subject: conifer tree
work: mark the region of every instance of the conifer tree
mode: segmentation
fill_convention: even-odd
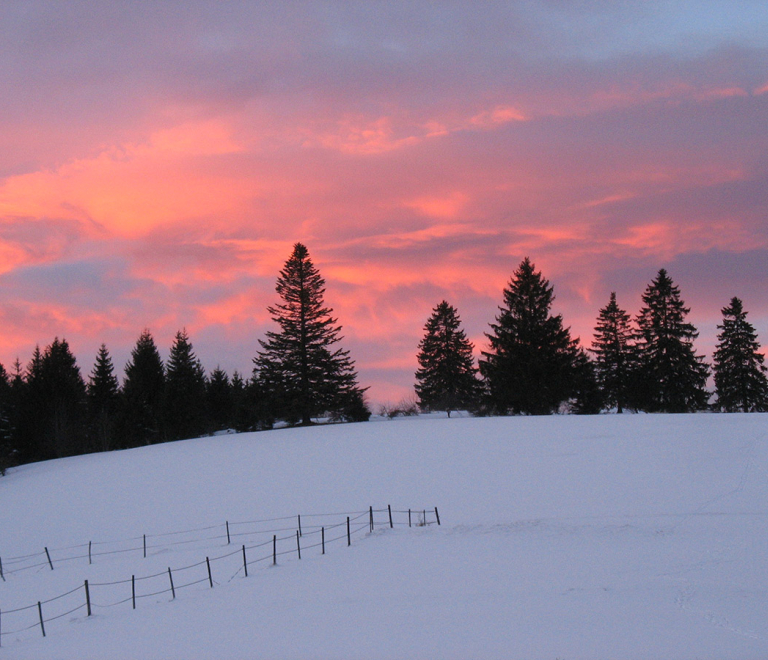
[[[444,300],[433,309],[433,313],[424,326],[424,336],[419,345],[418,361],[420,367],[416,373],[417,383],[415,387],[422,410],[445,410],[449,417],[453,410],[474,408],[477,404],[480,388],[473,356],[473,346],[461,328],[461,322],[456,309]]]
[[[481,354],[485,357],[480,360],[480,371],[486,382],[492,409],[503,414],[550,414],[576,394],[578,371],[578,341],[571,338],[569,329],[563,327],[561,315],[552,316],[550,312],[554,299],[553,288],[527,257],[516,271],[504,293],[504,305],[491,328],[494,332],[486,334],[490,343],[490,350]]]
[[[8,375],[3,365],[0,363],[0,476],[5,475],[7,469],[13,465],[15,452],[12,422],[12,390]]]
[[[231,425],[236,431],[241,432],[256,430],[256,422],[254,408],[251,399],[251,387],[250,383],[246,383],[241,374],[236,369],[233,373],[231,381]]]
[[[88,452],[86,437],[86,386],[66,339],[55,339],[45,350],[39,364],[38,385],[41,396],[42,406],[38,413],[43,421],[43,447],[46,457],[59,457]]]
[[[164,366],[152,335],[146,328],[140,336],[131,354],[131,358],[125,367],[125,378],[123,386],[123,408],[121,428],[124,446],[133,446],[156,443],[162,441],[162,408],[164,399],[165,381]]]
[[[575,371],[575,385],[569,408],[570,412],[577,414],[599,414],[605,405],[605,400],[597,378],[596,364],[584,349],[580,347],[577,350],[574,363]]]
[[[211,373],[206,385],[206,395],[208,412],[212,430],[216,431],[233,428],[233,396],[232,387],[228,375],[218,365]]]
[[[114,448],[116,416],[118,412],[119,384],[115,374],[111,356],[105,344],[101,344],[97,354],[94,366],[90,375],[87,389],[89,410],[90,426],[94,448],[100,451],[108,451]]]
[[[42,352],[37,344],[30,360],[22,372],[18,358],[16,362],[16,373],[12,385],[17,405],[16,414],[16,445],[19,452],[19,459],[21,463],[43,460],[54,457],[46,452],[43,440],[45,429],[45,417],[41,413],[45,408],[45,398],[43,394],[41,377],[42,361]]]
[[[716,326],[722,331],[718,335],[718,342],[714,355],[714,376],[717,398],[716,407],[726,412],[763,412],[768,410],[768,382],[764,360],[754,327],[747,320],[742,301],[734,296],[728,306],[722,309],[723,324]]]
[[[266,332],[266,341],[260,341],[262,349],[254,360],[256,378],[263,390],[269,392],[274,414],[292,423],[310,424],[313,417],[326,413],[350,420],[368,419],[369,413],[363,399],[363,390],[358,386],[355,368],[348,351],[334,347],[341,339],[341,329],[336,319],[331,316],[332,310],[324,305],[325,282],[311,260],[307,248],[300,243],[296,243],[277,280],[276,290],[282,301],[267,310],[279,327],[279,332]]]
[[[698,333],[693,325],[684,321],[690,309],[686,308],[680,296],[679,288],[675,286],[665,269],[661,269],[656,278],[648,286],[642,297],[644,305],[637,318],[638,334],[638,365],[639,399],[642,408],[649,412],[688,412],[706,408],[709,395],[705,389],[708,367],[694,351],[693,342]]]
[[[176,333],[174,342],[171,348],[166,370],[165,411],[164,409],[167,438],[171,440],[198,437],[207,431],[207,417],[205,372],[194,351],[185,329]]]
[[[630,316],[618,306],[615,292],[611,292],[608,305],[600,309],[591,350],[595,356],[595,375],[603,396],[604,404],[610,407],[616,407],[618,413],[622,413],[625,406],[631,403],[633,383],[636,376],[637,361],[634,340],[635,333],[630,324]]]

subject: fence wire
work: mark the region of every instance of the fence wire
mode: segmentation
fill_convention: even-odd
[[[411,510],[377,509],[370,508],[364,511],[306,514],[249,521],[232,522],[186,530],[131,538],[114,541],[101,541],[55,548],[2,560],[3,575],[8,575],[31,569],[50,566],[48,553],[89,548],[88,554],[55,558],[55,563],[85,559],[92,561],[93,557],[132,552],[144,552],[146,539],[174,537],[182,534],[197,533],[239,525],[259,524],[295,520],[298,526],[223,534],[160,544],[146,545],[146,550],[226,539],[230,542],[231,537],[271,534],[272,538],[249,546],[244,544],[232,551],[191,564],[153,574],[106,582],[87,582],[90,589],[112,588],[131,584],[131,595],[120,597],[114,603],[93,601],[84,583],[66,592],[26,606],[9,609],[0,609],[0,640],[38,628],[43,632],[45,623],[56,621],[87,608],[91,608],[106,609],[130,603],[135,607],[138,600],[170,593],[175,597],[175,591],[205,583],[222,584],[213,579],[209,564],[239,555],[243,558],[238,568],[226,582],[230,582],[239,575],[246,574],[248,567],[271,560],[276,563],[278,557],[295,555],[300,559],[300,552],[321,548],[344,539],[350,542],[353,536],[365,530],[372,530],[378,527],[439,524],[437,509],[415,509]],[[206,565],[205,576],[182,584],[146,593],[137,593],[136,584],[159,578],[173,579],[171,574],[199,568]],[[44,615],[42,606],[50,604],[85,590],[80,605],[54,615]],[[8,615],[18,615],[32,610],[37,610],[34,622],[12,630],[4,630]],[[93,546],[142,541],[142,546],[92,552]],[[317,524],[301,525],[301,518],[330,518],[348,516],[344,520],[327,525]],[[246,552],[266,547],[272,545],[272,552],[256,558],[247,558]],[[16,565],[38,557],[46,557],[45,561],[15,569],[7,570],[8,565]],[[302,544],[301,540],[322,534],[324,539],[313,543]],[[391,519],[394,514],[409,514],[408,522]],[[326,534],[345,526],[344,532],[328,538]],[[386,520],[382,520],[374,514],[387,514]],[[286,540],[292,542],[289,548],[284,547]],[[276,536],[283,532],[292,532],[284,536]],[[430,513],[435,520],[427,520]],[[418,522],[413,524],[414,513]]]

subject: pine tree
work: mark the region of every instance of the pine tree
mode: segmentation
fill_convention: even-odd
[[[233,428],[233,390],[228,375],[218,366],[211,373],[206,385],[207,406],[212,430],[217,431]]]
[[[417,383],[415,387],[422,410],[442,410],[447,412],[449,417],[453,410],[475,408],[480,390],[480,383],[476,376],[477,370],[474,365],[473,346],[460,326],[461,322],[456,309],[444,300],[433,309],[433,313],[424,326],[424,336],[419,345],[418,361],[420,367],[416,373]]]
[[[642,297],[644,305],[637,318],[638,333],[639,397],[641,407],[648,412],[689,412],[705,408],[709,396],[705,388],[709,368],[694,351],[693,340],[699,335],[693,325],[684,321],[690,309],[686,308],[680,296],[679,288],[675,286],[665,270],[661,269],[656,278],[647,288]]]
[[[575,369],[575,386],[569,408],[572,413],[585,415],[590,414],[598,414],[605,406],[605,398],[598,382],[596,362],[590,358],[588,354],[583,348],[578,347],[574,363]]]
[[[16,374],[12,382],[12,386],[17,406],[16,411],[16,446],[19,452],[19,462],[24,463],[43,460],[54,457],[44,445],[46,418],[44,413],[47,403],[43,390],[43,385],[41,375],[43,356],[40,346],[36,345],[30,360],[22,372],[18,358],[16,362]]]
[[[367,419],[369,414],[363,398],[363,390],[357,384],[357,375],[348,351],[332,347],[340,341],[341,328],[331,315],[332,310],[324,306],[325,282],[312,262],[306,247],[300,243],[295,243],[292,254],[278,276],[276,290],[283,302],[267,309],[280,328],[279,332],[266,332],[267,341],[260,341],[262,349],[254,360],[256,377],[263,390],[269,393],[275,415],[293,423],[310,424],[313,417],[328,413],[350,420]]]
[[[549,313],[554,300],[553,287],[526,257],[512,277],[509,286],[504,291],[504,305],[491,328],[494,332],[486,334],[490,343],[490,350],[481,354],[485,357],[480,360],[480,371],[487,384],[491,408],[502,414],[550,414],[576,394],[578,371],[578,341],[571,338],[569,329],[563,327],[561,315],[554,316]]]
[[[595,356],[595,375],[603,396],[604,404],[610,407],[616,407],[618,413],[622,413],[625,406],[632,402],[633,383],[636,376],[637,357],[634,341],[635,333],[630,324],[630,316],[618,306],[615,292],[611,292],[608,305],[600,310],[595,329],[592,352]]]
[[[90,426],[94,449],[101,451],[108,451],[114,448],[116,416],[118,412],[119,386],[110,354],[105,344],[101,344],[97,354],[93,370],[90,375],[87,389],[88,397]]]
[[[205,373],[201,363],[196,356],[185,329],[177,332],[169,356],[166,372],[165,407],[164,411],[167,436],[170,440],[198,437],[206,432],[208,423],[207,415]]]
[[[43,421],[43,446],[46,457],[59,457],[83,453],[88,451],[86,439],[86,413],[87,409],[86,386],[66,339],[56,339],[46,348],[39,365],[38,386],[42,396],[42,407],[38,412]]]
[[[154,340],[149,330],[145,329],[140,336],[131,354],[131,358],[125,367],[125,378],[123,386],[123,406],[121,427],[123,446],[133,446],[156,443],[162,441],[162,410],[165,386],[165,373],[163,364]]]
[[[764,364],[764,356],[759,352],[760,348],[754,327],[747,321],[742,301],[734,296],[728,306],[722,309],[723,324],[716,326],[722,331],[718,336],[718,342],[714,355],[714,376],[717,398],[716,408],[727,412],[763,412],[768,410],[768,381]]]
[[[251,401],[251,392],[250,383],[246,383],[240,373],[236,369],[233,373],[231,381],[231,425],[236,431],[241,432],[256,430],[256,422],[254,408]]]
[[[8,375],[3,365],[0,363],[0,476],[5,475],[7,469],[13,465],[15,458],[15,452],[12,421],[12,390]]]

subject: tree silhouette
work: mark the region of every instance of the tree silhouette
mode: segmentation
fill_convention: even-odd
[[[764,364],[764,356],[759,352],[760,348],[754,327],[746,320],[746,312],[740,299],[734,296],[728,306],[722,309],[723,323],[717,326],[721,331],[718,335],[718,342],[714,355],[714,376],[717,398],[716,407],[727,412],[762,412],[768,410],[768,381]]]
[[[444,410],[450,415],[452,410],[473,408],[477,403],[480,391],[480,383],[477,378],[477,370],[474,365],[473,346],[460,326],[461,322],[456,309],[444,300],[433,309],[432,314],[424,326],[424,336],[419,345],[416,392],[419,398],[420,408],[428,410]]]
[[[490,343],[490,350],[482,353],[484,359],[480,359],[480,371],[487,384],[492,409],[503,414],[547,414],[557,411],[560,405],[576,394],[579,371],[578,340],[571,339],[569,329],[563,327],[561,315],[552,316],[550,312],[554,299],[553,288],[529,259],[525,258],[516,271],[504,293],[504,305],[491,328],[494,332],[486,334]]]
[[[282,301],[267,310],[280,328],[279,332],[266,332],[266,341],[260,341],[262,349],[254,360],[256,377],[264,392],[268,392],[275,415],[293,423],[310,424],[313,417],[326,413],[348,419],[367,419],[369,414],[363,400],[363,390],[357,384],[357,375],[348,351],[334,347],[341,339],[337,320],[331,316],[332,310],[324,305],[325,282],[312,262],[306,247],[300,243],[295,243],[292,254],[278,276],[276,290]]]

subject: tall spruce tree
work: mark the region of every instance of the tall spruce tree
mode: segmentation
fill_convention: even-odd
[[[105,344],[101,344],[97,354],[94,366],[90,375],[87,389],[89,413],[89,423],[93,448],[99,451],[109,451],[115,447],[115,427],[117,420],[119,397],[119,384],[115,374],[111,356]]]
[[[325,282],[312,262],[306,247],[300,243],[295,243],[292,253],[278,277],[276,286],[281,302],[267,309],[280,328],[279,332],[266,332],[266,341],[260,341],[262,349],[254,359],[255,375],[263,390],[269,393],[274,414],[292,423],[310,424],[313,417],[326,413],[349,420],[367,419],[369,415],[363,396],[364,390],[358,386],[355,368],[348,351],[334,347],[340,340],[341,327],[331,315],[332,310],[324,306]]]
[[[491,328],[494,332],[486,334],[490,343],[490,350],[481,354],[485,357],[480,360],[480,371],[487,384],[491,408],[500,414],[548,414],[554,412],[577,393],[579,370],[578,341],[571,338],[569,329],[563,327],[561,316],[550,313],[554,298],[552,287],[526,256],[515,272],[508,286],[504,291],[504,305]]]
[[[162,411],[165,386],[165,369],[153,337],[149,330],[145,329],[140,336],[131,354],[131,358],[125,367],[125,378],[123,386],[123,405],[121,429],[122,441],[125,446],[135,446],[160,442],[163,438]]]
[[[743,308],[743,302],[735,296],[728,306],[722,309],[723,323],[717,326],[721,331],[718,335],[718,342],[714,355],[714,379],[717,397],[716,407],[726,412],[763,412],[768,410],[768,382],[764,360],[754,327],[746,319],[747,312]]]
[[[477,378],[477,369],[474,364],[473,346],[461,328],[461,323],[457,309],[444,300],[433,309],[432,314],[424,326],[424,337],[420,342],[418,356],[419,368],[415,374],[417,382],[415,387],[422,410],[445,410],[450,418],[451,411],[461,409],[473,409],[477,404],[480,391],[480,383]]]
[[[206,432],[208,423],[207,410],[205,373],[202,365],[196,356],[186,330],[177,331],[169,356],[166,371],[165,406],[164,413],[167,436],[170,440],[198,437]]]
[[[661,269],[656,277],[648,286],[642,297],[644,305],[637,318],[638,334],[638,365],[639,401],[642,408],[649,412],[688,412],[706,408],[709,395],[705,388],[709,368],[695,352],[692,344],[698,333],[693,325],[684,321],[690,309],[686,307],[680,296],[680,291],[668,275],[665,269]]]
[[[600,309],[591,350],[595,357],[594,365],[596,378],[602,393],[604,405],[617,408],[617,413],[623,413],[624,407],[632,403],[633,384],[636,376],[637,355],[634,343],[635,333],[631,326],[629,314],[618,306],[615,292],[611,292],[608,305]]]

